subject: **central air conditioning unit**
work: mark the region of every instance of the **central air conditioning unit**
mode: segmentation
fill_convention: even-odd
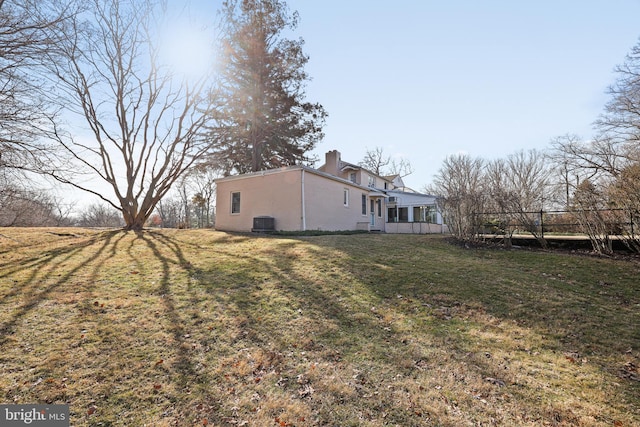
[[[252,232],[271,232],[275,231],[275,218],[268,216],[253,217],[253,225]]]
[[[388,202],[389,204],[393,204],[397,203],[397,197],[393,196],[392,196],[388,198]]]

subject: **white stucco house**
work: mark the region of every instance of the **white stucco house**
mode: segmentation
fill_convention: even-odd
[[[226,177],[216,180],[216,229],[223,231],[295,231],[318,230],[334,231],[349,230],[364,230],[391,233],[446,233],[448,228],[444,225],[435,197],[407,190],[399,176],[383,177],[354,164],[343,161],[339,152],[334,150],[326,153],[325,163],[317,169],[300,165]]]

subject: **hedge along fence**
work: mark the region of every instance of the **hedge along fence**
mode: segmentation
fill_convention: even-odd
[[[477,234],[480,236],[490,234],[503,236],[508,240],[515,234],[529,233],[538,240],[542,246],[546,248],[546,241],[545,237],[563,235],[584,235],[590,239],[594,251],[602,253],[613,253],[612,240],[621,240],[629,250],[640,253],[640,212],[636,210],[624,209],[586,209],[584,210],[568,210],[505,212],[483,212],[474,214],[474,222],[478,227]]]

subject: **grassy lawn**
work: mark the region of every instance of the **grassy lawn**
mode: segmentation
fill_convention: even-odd
[[[153,230],[142,234],[80,229],[0,229],[0,403],[69,403],[73,426],[483,426],[639,426],[640,414],[640,262],[536,251],[468,249],[452,245],[440,236],[386,235],[353,235],[304,237],[256,237],[208,231]]]

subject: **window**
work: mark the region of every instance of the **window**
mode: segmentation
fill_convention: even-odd
[[[388,210],[388,218],[387,222],[408,222],[408,217],[409,207],[389,207]]]
[[[366,194],[362,194],[362,215],[366,215],[367,213],[367,198]]]
[[[349,190],[345,188],[344,190],[343,188],[343,205],[346,207],[350,206],[349,205]]]
[[[437,223],[436,210],[434,204],[429,206],[421,206],[413,208],[414,222],[418,222]]]
[[[232,192],[231,195],[231,213],[234,214],[239,214],[240,212],[240,202],[241,198],[240,196],[241,192]]]
[[[376,202],[377,206],[377,215],[378,217],[382,217],[382,204],[380,199],[379,198]]]
[[[376,180],[374,176],[369,175],[368,178],[368,187],[370,187],[374,188],[376,183]]]
[[[351,172],[349,176],[350,181],[354,183],[356,183],[356,174],[355,172]]]
[[[388,222],[398,222],[398,211],[397,207],[392,207],[388,208]]]
[[[402,207],[398,208],[398,221],[401,222],[408,222],[408,207]]]

